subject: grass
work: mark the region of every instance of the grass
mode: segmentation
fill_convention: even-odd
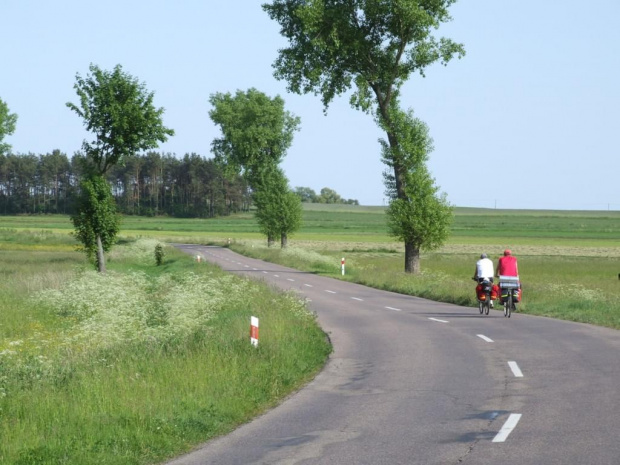
[[[167,247],[163,266],[154,266],[154,240],[124,241],[110,254],[106,276],[93,272],[80,254],[63,250],[71,242],[68,236],[49,235],[48,242],[36,242],[30,234],[0,233],[3,280],[0,289],[0,464],[140,464],[155,463],[189,450],[209,438],[226,432],[271,407],[313,377],[330,352],[330,346],[305,304],[290,294],[280,294],[263,285],[226,274],[207,264],[195,264],[189,256]],[[260,344],[256,349],[249,344],[249,316],[261,318]],[[28,243],[46,250],[22,251]]]

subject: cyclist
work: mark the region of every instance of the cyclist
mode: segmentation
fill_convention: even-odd
[[[518,270],[517,258],[513,256],[510,249],[506,249],[501,257],[499,258],[495,274],[498,278],[501,276],[514,277],[518,278],[519,275]],[[521,285],[519,281],[518,286],[518,298],[517,302],[521,300]]]
[[[476,291],[478,293],[481,288],[481,284],[485,279],[493,283],[493,263],[488,257],[486,253],[482,253],[479,260],[476,262],[476,266],[475,271],[473,278],[478,284]],[[493,297],[495,297],[495,286],[493,286],[492,298],[490,302],[491,309],[493,307]]]

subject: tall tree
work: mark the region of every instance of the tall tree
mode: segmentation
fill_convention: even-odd
[[[89,68],[90,74],[84,78],[77,74],[74,88],[80,100],[79,106],[68,101],[67,107],[83,118],[85,127],[96,137],[92,142],[83,141],[83,150],[92,163],[89,176],[94,186],[99,186],[99,178],[104,178],[110,168],[139,151],[155,148],[174,134],[173,130],[165,127],[162,122],[163,108],[156,108],[153,103],[154,93],[146,90],[145,84],[123,71],[121,66],[117,65],[112,71],[101,70],[98,66],[91,64]],[[104,236],[117,233],[104,226],[113,222],[111,217],[106,221],[91,222],[94,228],[102,227],[93,232],[97,237],[98,254],[97,267],[100,272],[105,272],[104,247]],[[92,205],[87,207],[88,202],[103,201],[101,195],[93,195],[83,192],[81,207],[86,213],[95,211],[111,215],[116,214],[110,209]],[[78,233],[83,227],[84,215],[79,214],[74,217],[74,225]]]
[[[273,234],[280,233],[282,246],[286,246],[287,235],[300,226],[293,221],[279,221],[277,228],[273,227],[272,221],[275,217],[273,213],[275,208],[296,209],[295,201],[281,201],[290,190],[284,174],[277,168],[292,143],[294,131],[298,129],[300,120],[284,109],[284,100],[279,96],[272,98],[253,88],[246,92],[238,91],[235,95],[218,93],[211,95],[210,102],[213,107],[209,114],[213,122],[221,127],[222,137],[215,139],[211,145],[216,161],[227,168],[230,173],[243,173],[254,193],[255,202],[258,209],[257,216],[270,246],[274,240]],[[294,212],[290,211],[281,214],[294,216]],[[277,202],[277,206],[271,202]]]
[[[10,145],[2,142],[5,137],[14,133],[16,125],[17,119],[17,115],[9,112],[8,105],[0,98],[0,155],[9,153],[11,149]]]
[[[335,97],[353,89],[349,102],[353,107],[373,114],[377,122],[386,133],[394,181],[395,199],[410,203],[407,181],[414,181],[407,177],[408,169],[402,162],[401,134],[393,117],[398,106],[400,90],[412,73],[419,72],[422,76],[428,66],[438,61],[445,65],[455,56],[461,57],[465,53],[462,45],[445,38],[436,39],[431,32],[451,19],[448,10],[455,0],[276,0],[263,5],[263,9],[281,26],[281,33],[289,42],[289,46],[280,50],[274,66],[276,78],[287,81],[289,90],[298,93],[320,93],[325,111]],[[416,261],[406,254],[415,253],[415,247],[405,239],[405,272],[415,272],[411,265]]]

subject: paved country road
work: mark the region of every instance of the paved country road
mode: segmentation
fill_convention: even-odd
[[[170,465],[222,464],[329,465],[463,464],[480,465],[620,464],[620,331],[520,314],[507,320],[500,311],[492,310],[489,316],[481,316],[476,308],[466,308],[383,291],[307,273],[239,255],[225,248],[176,244],[181,249],[215,263],[230,272],[262,280],[283,289],[291,289],[308,299],[324,330],[329,334],[335,350],[325,368],[311,383],[271,411],[226,436],[208,442],[198,450],[172,461]]]

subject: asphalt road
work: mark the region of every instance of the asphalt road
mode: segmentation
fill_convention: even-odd
[[[310,301],[310,307],[317,312],[320,324],[332,340],[334,351],[324,370],[307,386],[274,409],[228,435],[209,442],[196,451],[172,461],[170,465],[220,464],[224,465],[405,464],[538,465],[565,464],[620,465],[620,331],[515,313],[509,320],[497,309],[488,316],[479,315],[478,310],[396,294],[319,276],[241,256],[225,248],[188,245],[176,245],[191,255],[199,255],[231,272],[259,279],[283,289],[292,289]]]

